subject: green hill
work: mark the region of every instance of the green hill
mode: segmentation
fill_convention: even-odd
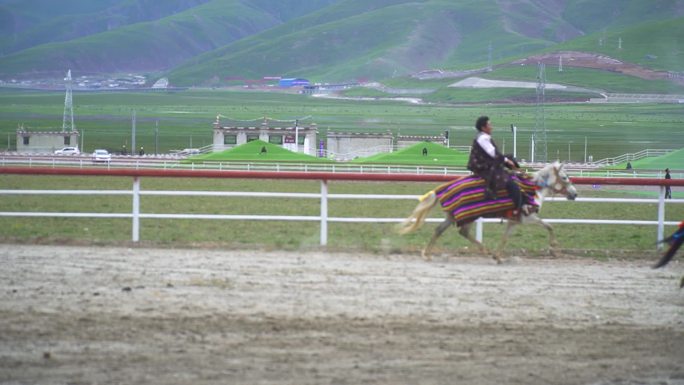
[[[71,0],[63,1],[45,0],[9,1],[0,7],[0,17],[3,21],[2,32],[0,36],[0,52],[8,54],[39,45],[54,42],[66,41],[145,21],[157,20],[210,0],[172,0],[158,1],[144,0],[140,1],[128,0]]]
[[[199,155],[186,159],[184,163],[213,162],[242,162],[246,161],[253,162],[279,162],[316,163],[326,163],[333,162],[325,158],[321,158],[300,153],[296,153],[283,148],[281,146],[269,143],[259,140],[255,140],[223,151]]]
[[[192,57],[276,26],[291,18],[328,4],[336,0],[311,0],[304,2],[292,0],[209,0],[197,6],[153,20],[125,25],[109,30],[101,31],[67,41],[42,44],[0,58],[0,74],[4,76],[22,74],[26,76],[63,74],[65,69],[70,68],[76,73],[108,73],[134,71],[156,71],[169,69]],[[111,16],[98,14],[90,17],[104,24],[113,23]],[[48,23],[36,27],[48,30],[64,30]],[[136,5],[141,1],[128,0]]]
[[[303,77],[322,82],[392,78],[430,69],[468,69],[485,67],[490,60],[494,65],[551,50],[576,50],[602,53],[650,68],[682,71],[684,8],[681,0],[627,0],[598,2],[587,0],[557,0],[552,2],[499,0],[460,1],[438,0],[168,0],[102,0],[98,1],[0,0],[0,77],[33,77],[46,74],[62,76],[67,67],[79,73],[154,72],[166,71],[173,85],[181,86],[234,84],[245,79],[260,79],[265,76]],[[614,89],[638,92],[644,83],[613,79],[609,81],[620,84]],[[567,74],[570,84],[587,85],[594,74]],[[621,36],[624,48],[618,51],[616,42]],[[664,85],[650,86],[658,93]]]
[[[493,0],[471,3],[430,0],[421,2],[405,1],[387,1],[382,6],[362,0],[347,0],[268,31],[242,40],[194,59],[170,73],[171,82],[178,85],[201,84],[221,73],[236,73],[248,78],[270,74],[317,79],[323,81],[343,81],[361,78],[380,78],[411,73],[435,66],[477,65],[487,61],[488,48],[482,41],[493,41],[501,55],[509,56],[523,51],[530,52],[549,46],[552,42],[508,31],[499,23],[479,23],[478,20],[497,20],[505,17]]]
[[[440,0],[372,2],[373,7],[361,0],[345,0],[280,26],[213,51],[190,61],[171,72],[170,79],[176,85],[204,84],[223,73],[239,74],[245,77],[256,77],[268,74],[307,78],[320,81],[344,81],[362,78],[376,79],[405,75],[429,68],[475,68],[487,65],[490,42],[492,47],[492,61],[502,63],[553,47],[559,42],[596,31],[598,24],[613,29],[613,21],[618,25],[668,15],[672,17],[684,11],[673,4],[658,1],[657,12],[642,12],[644,5],[653,4],[642,0],[625,0],[619,12],[611,7],[601,7],[589,16],[599,21],[587,24],[587,31],[576,26],[573,22],[586,21],[577,14],[580,5],[586,5],[585,1],[567,0],[552,8],[530,2],[518,7],[508,2],[485,0],[474,2],[457,2]],[[566,13],[571,16],[572,22],[565,18]]]
[[[356,163],[369,164],[391,164],[412,165],[435,166],[466,166],[469,154],[447,148],[441,145],[429,142],[421,142],[416,144],[391,153],[381,153],[368,157],[355,159],[350,162]],[[427,150],[424,156],[423,149]]]
[[[650,157],[631,162],[633,168],[637,169],[662,170],[668,168],[672,170],[684,170],[684,148],[665,155],[656,157]],[[623,169],[626,167],[626,163],[615,166],[614,168]]]
[[[606,28],[604,32],[599,32],[562,43],[552,49],[555,51],[567,50],[600,53],[620,60],[624,62],[636,64],[650,69],[659,70],[684,72],[684,17],[666,18],[666,20],[648,21],[629,27]],[[622,39],[622,48],[619,48],[619,39]]]

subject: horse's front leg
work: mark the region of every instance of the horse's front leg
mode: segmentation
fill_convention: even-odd
[[[486,247],[480,242],[476,239],[470,234],[470,229],[473,222],[471,222],[461,226],[459,230],[459,234],[466,238],[472,243],[478,246],[481,253],[485,255],[490,254]],[[498,255],[492,254],[493,258],[500,264],[502,262]]]
[[[556,238],[555,233],[552,226],[544,221],[539,217],[535,214],[532,214],[524,218],[524,223],[531,223],[540,225],[546,229],[549,234],[549,238],[550,252],[552,256],[556,257],[558,256],[557,251],[559,244]]]
[[[449,216],[435,229],[432,237],[428,243],[422,251],[421,255],[426,261],[430,261],[432,258],[430,252],[433,246],[437,240],[444,232],[448,227],[454,223]]]

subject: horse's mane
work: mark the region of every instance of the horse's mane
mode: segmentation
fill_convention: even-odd
[[[562,166],[559,162],[556,161],[545,166],[536,172],[532,175],[532,179],[539,185],[539,181],[543,179],[548,179],[548,177],[555,176],[553,173],[554,170],[560,170]]]

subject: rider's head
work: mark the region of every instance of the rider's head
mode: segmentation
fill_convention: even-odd
[[[484,131],[487,126],[489,122],[489,117],[487,116],[482,116],[477,119],[476,124],[475,126],[478,131]]]

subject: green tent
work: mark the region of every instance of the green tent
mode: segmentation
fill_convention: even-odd
[[[204,154],[191,157],[184,161],[197,163],[202,162],[276,162],[309,163],[313,162],[324,163],[328,163],[333,162],[327,159],[290,151],[280,146],[259,140],[255,140],[223,151]]]

